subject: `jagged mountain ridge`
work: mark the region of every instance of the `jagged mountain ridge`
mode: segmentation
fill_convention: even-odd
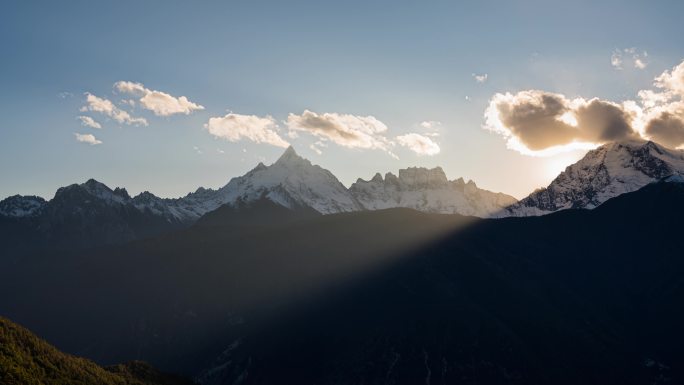
[[[631,140],[627,141],[609,143],[587,153],[581,160],[569,166],[550,183],[548,187],[536,191],[507,209],[501,216],[527,216],[541,215],[560,210],[574,208],[593,209],[609,199],[622,194],[635,191],[649,184],[670,176],[684,175],[684,151],[680,150],[668,149],[651,141]]]
[[[432,169],[413,167],[407,169],[400,169],[398,177],[391,173],[387,173],[384,179],[378,172],[371,180],[367,181],[360,179],[349,188],[352,193],[366,209],[373,210],[400,207],[410,208],[429,213],[439,213],[458,214],[482,217],[486,217],[500,212],[517,201],[514,197],[501,193],[496,193],[478,188],[474,181],[466,182],[461,178],[449,182],[441,166]]]
[[[55,198],[72,189],[83,189],[91,198],[84,197],[84,202],[94,199],[108,205],[129,205],[141,212],[161,217],[168,222],[192,223],[203,215],[225,204],[234,204],[256,201],[264,197],[288,208],[309,207],[323,214],[398,207],[407,207],[427,212],[442,213],[458,213],[466,215],[486,216],[496,208],[501,208],[515,202],[515,198],[501,193],[494,193],[478,188],[473,181],[466,182],[461,178],[450,182],[440,167],[430,169],[415,167],[399,170],[399,177],[387,172],[384,180],[379,173],[369,181],[359,179],[348,189],[329,171],[300,156],[290,146],[276,162],[269,166],[260,163],[245,175],[233,178],[223,187],[216,190],[201,187],[184,197],[172,199],[158,197],[147,191],[131,198],[124,188],[111,189],[105,185],[92,179],[80,185],[76,184],[58,189]],[[15,195],[0,202],[0,215],[17,218],[39,216],[49,202],[39,197]]]

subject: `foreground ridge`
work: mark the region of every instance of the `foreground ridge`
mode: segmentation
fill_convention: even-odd
[[[5,385],[36,384],[132,385],[192,385],[192,382],[181,377],[160,372],[144,362],[136,361],[104,368],[86,359],[65,354],[24,328],[0,316],[0,383]]]

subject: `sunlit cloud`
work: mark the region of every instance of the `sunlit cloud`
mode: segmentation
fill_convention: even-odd
[[[430,156],[438,154],[440,152],[440,148],[438,144],[434,142],[431,138],[417,133],[408,133],[410,134],[401,135],[396,137],[397,143],[402,146],[407,148],[415,153],[419,155],[426,155]]]
[[[126,81],[120,81],[114,84],[114,88],[119,92],[134,95],[139,97],[138,102],[144,108],[151,111],[158,116],[167,116],[177,114],[183,114],[187,115],[195,111],[205,109],[202,105],[197,104],[190,101],[184,96],[176,97],[164,92],[146,88],[143,84]]]
[[[384,136],[388,129],[384,123],[372,116],[359,116],[347,114],[329,113],[319,114],[306,109],[301,115],[289,113],[286,123],[290,131],[309,133],[324,142],[329,141],[344,147],[358,149],[377,149],[385,151],[391,154],[391,148],[393,143]]]
[[[75,137],[78,142],[86,143],[91,145],[95,145],[102,144],[103,142],[97,139],[94,135],[90,134],[88,134],[74,133]]]
[[[83,126],[87,126],[93,128],[100,129],[102,128],[101,124],[96,121],[91,117],[87,116],[77,116]]]
[[[575,149],[590,149],[606,142],[634,138],[650,139],[669,147],[677,148],[684,145],[684,61],[669,71],[665,71],[654,80],[654,89],[638,91],[639,101],[629,100],[618,103],[600,99],[568,98],[564,95],[538,90],[527,90],[516,93],[498,93],[493,96],[485,112],[485,123],[483,127],[506,137],[508,147],[524,154],[544,156]]]
[[[93,112],[97,112],[109,117],[114,120],[120,123],[130,125],[138,125],[147,126],[148,124],[146,119],[141,117],[133,117],[127,112],[115,106],[110,100],[98,97],[90,93],[86,93],[86,105],[79,110],[83,112],[89,111]]]
[[[236,142],[242,140],[249,140],[256,143],[263,143],[281,147],[285,147],[290,146],[288,142],[282,138],[278,132],[278,126],[273,118],[269,116],[263,117],[252,115],[243,115],[232,113],[232,112],[221,117],[213,117],[203,126],[211,135],[232,142]]]

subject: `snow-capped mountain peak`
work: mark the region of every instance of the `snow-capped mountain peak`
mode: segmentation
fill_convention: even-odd
[[[302,163],[306,164],[311,165],[310,161],[298,155],[293,146],[289,146],[278,159],[274,164],[279,164],[283,165],[290,164],[292,165]]]
[[[47,202],[43,198],[36,196],[28,196],[14,195],[0,201],[0,216],[4,216],[14,218],[32,217],[39,214],[45,206]]]
[[[370,181],[360,179],[349,188],[352,194],[365,208],[371,210],[398,207],[406,207],[426,212],[441,213],[456,213],[484,217],[495,215],[517,201],[513,197],[503,194],[480,189],[471,180],[467,183],[461,178],[449,182],[441,166],[430,169],[420,167],[413,167],[405,169],[401,169],[398,176],[388,172],[384,178],[377,172]]]
[[[553,180],[548,187],[536,191],[507,210],[510,214],[519,216],[538,215],[569,208],[594,208],[609,199],[624,193],[635,191],[648,184],[673,175],[684,175],[684,151],[669,149],[650,141],[636,140],[609,143],[587,153],[581,160],[570,166]]]
[[[237,202],[249,202],[265,197],[288,208],[309,207],[325,214],[360,210],[361,207],[351,194],[333,174],[317,165],[312,165],[310,161],[299,156],[292,147],[288,147],[278,160],[270,166],[260,164],[242,177],[233,178],[229,183],[217,192],[218,199],[217,203],[230,204]]]

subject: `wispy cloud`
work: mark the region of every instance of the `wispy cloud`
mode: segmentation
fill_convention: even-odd
[[[92,128],[101,129],[102,127],[100,124],[91,117],[80,115],[82,116],[77,116],[83,126],[87,126]]]
[[[138,101],[142,107],[153,112],[156,116],[167,116],[177,114],[183,114],[187,115],[195,111],[205,109],[202,105],[197,104],[190,101],[184,96],[176,97],[164,92],[146,88],[143,84],[126,81],[120,81],[114,84],[114,88],[119,92],[134,95],[140,97]]]
[[[418,125],[424,129],[429,130],[434,130],[440,128],[442,125],[442,123],[438,121],[423,121]]]
[[[488,79],[488,73],[478,74],[473,73],[472,76],[478,84],[479,83],[483,83],[487,81]]]
[[[621,70],[624,68],[623,66],[626,62],[632,64],[634,68],[641,69],[645,69],[648,64],[647,57],[648,59],[648,54],[646,51],[638,52],[635,47],[630,47],[632,48],[617,49],[612,52],[610,61],[612,66],[616,69]]]
[[[94,135],[90,134],[88,134],[74,133],[75,137],[78,142],[86,143],[91,145],[95,145],[102,144],[102,141],[98,140]]]
[[[316,144],[310,144],[309,148],[317,154],[320,155],[323,153],[321,149],[316,146]]]
[[[147,126],[148,124],[147,119],[140,117],[133,117],[127,112],[114,105],[110,100],[98,97],[90,93],[86,93],[86,105],[81,108],[80,111],[84,112],[88,111],[101,113],[120,123],[131,125],[138,125]]]
[[[419,155],[428,155],[430,156],[438,154],[440,152],[440,148],[438,144],[434,142],[431,138],[417,133],[409,133],[401,136],[397,136],[396,139],[399,144],[400,145],[405,147]]]
[[[270,116],[262,117],[251,115],[242,115],[234,113],[230,113],[220,117],[212,117],[204,126],[212,136],[235,142],[245,139],[257,143],[264,143],[280,147],[286,147],[290,144],[282,138],[278,132],[278,126],[274,119]]]

